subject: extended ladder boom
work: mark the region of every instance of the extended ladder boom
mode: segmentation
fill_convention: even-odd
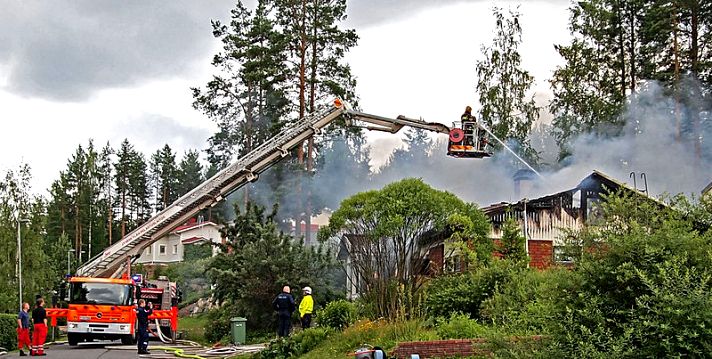
[[[368,129],[395,133],[405,126],[409,126],[447,134],[450,130],[447,126],[437,123],[428,123],[422,120],[412,119],[401,116],[393,119],[372,115],[350,110],[337,99],[334,107],[321,110],[288,125],[276,135],[174,202],[86,263],[77,269],[80,276],[107,277],[118,277],[124,270],[123,265],[128,259],[137,257],[146,247],[161,238],[208,206],[215,205],[229,194],[250,182],[256,181],[259,175],[287,155],[289,151],[313,135],[319,133],[321,129],[340,116],[344,116],[348,122],[359,121],[369,123]]]

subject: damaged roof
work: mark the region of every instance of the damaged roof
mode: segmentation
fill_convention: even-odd
[[[555,199],[565,196],[571,196],[576,192],[580,190],[586,190],[600,193],[604,191],[604,187],[609,190],[616,190],[620,188],[637,194],[664,206],[668,206],[665,203],[657,199],[638,189],[634,189],[626,183],[620,181],[598,170],[594,170],[592,174],[582,179],[576,187],[555,193],[532,199],[524,198],[517,202],[512,203],[508,202],[504,202],[496,203],[480,209],[488,215],[500,212],[512,207],[523,207],[525,201],[528,206],[546,205]]]

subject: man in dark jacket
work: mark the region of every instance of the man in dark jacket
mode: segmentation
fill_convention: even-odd
[[[285,337],[289,335],[291,327],[291,316],[297,306],[293,297],[290,293],[290,286],[284,286],[282,292],[274,299],[273,304],[274,309],[278,312],[278,336]]]
[[[28,303],[23,303],[22,308],[19,313],[17,321],[18,325],[17,332],[18,342],[19,356],[26,356],[23,350],[24,346],[30,349],[30,352],[32,352],[32,346],[30,338],[30,317],[28,313],[30,307]]]
[[[143,299],[139,299],[137,311],[137,319],[138,323],[137,332],[137,342],[138,354],[149,354],[151,353],[147,350],[148,346],[148,341],[149,337],[148,328],[149,321],[148,317],[153,313],[152,307],[152,303],[148,302],[148,306],[146,309],[146,301]]]

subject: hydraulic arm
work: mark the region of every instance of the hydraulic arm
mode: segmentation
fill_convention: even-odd
[[[256,181],[261,173],[288,155],[291,150],[339,117],[344,117],[350,125],[363,121],[368,129],[395,133],[405,126],[428,130],[448,135],[450,129],[445,125],[399,116],[394,119],[364,113],[348,109],[338,98],[332,107],[325,108],[286,126],[282,131],[230,165],[180,198],[83,265],[78,270],[79,276],[96,277],[119,277],[126,268],[123,265],[126,261],[136,257],[148,246],[164,236],[206,207],[215,205],[229,194],[250,182]]]

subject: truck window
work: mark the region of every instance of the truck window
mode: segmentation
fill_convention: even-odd
[[[97,283],[84,282],[80,283],[71,283],[71,292],[70,303],[75,304],[90,304],[113,305],[130,305],[133,293],[131,285],[111,283]]]

